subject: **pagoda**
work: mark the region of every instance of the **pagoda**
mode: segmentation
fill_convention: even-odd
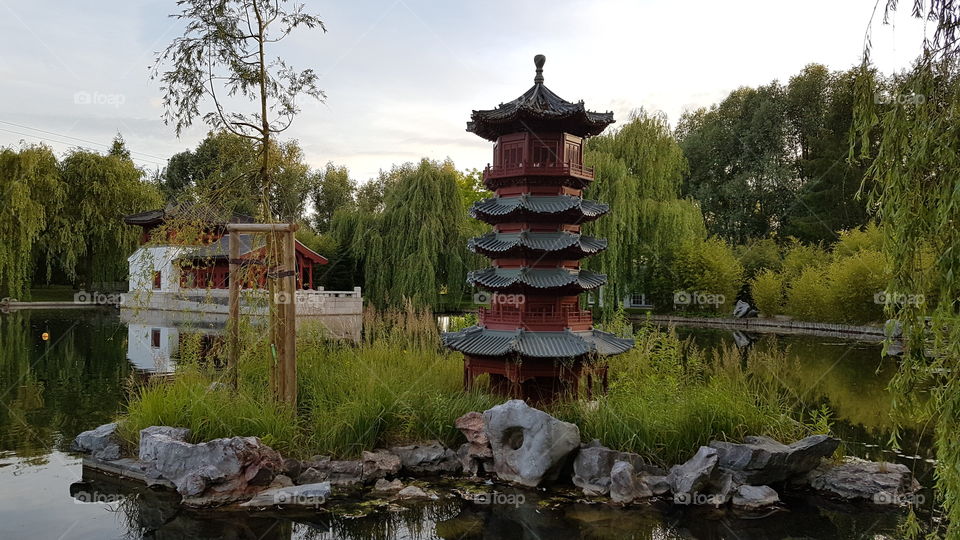
[[[494,143],[493,163],[484,169],[483,182],[495,195],[473,204],[470,215],[493,226],[492,231],[467,242],[470,250],[491,259],[492,266],[468,273],[468,283],[489,292],[490,305],[479,309],[477,326],[443,335],[444,345],[464,354],[464,384],[468,389],[479,374],[488,373],[493,391],[523,399],[546,401],[565,391],[577,395],[581,378],[586,374],[588,392],[592,386],[592,375],[598,375],[606,389],[606,365],[601,358],[629,351],[634,342],[593,328],[592,313],[580,307],[578,294],[603,286],[607,276],[580,268],[580,261],[605,249],[608,241],[581,234],[581,225],[608,213],[608,205],[584,199],[581,192],[594,179],[593,169],[583,166],[583,145],[585,138],[599,134],[614,121],[612,112],[599,113],[586,110],[583,102],[569,103],[544,86],[543,69],[545,56],[536,55],[534,85],[520,97],[490,110],[474,110],[466,130]]]

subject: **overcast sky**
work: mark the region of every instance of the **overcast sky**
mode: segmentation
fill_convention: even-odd
[[[340,2],[305,0],[310,10],[323,17],[329,32],[304,30],[290,37],[275,52],[298,68],[314,68],[328,97],[325,104],[308,104],[285,136],[298,139],[311,166],[320,167],[328,161],[347,165],[356,179],[364,181],[392,164],[427,157],[435,159],[452,158],[459,168],[481,167],[489,161],[491,144],[464,131],[471,109],[491,108],[516,97],[532,85],[534,54],[546,54],[545,84],[568,101],[584,100],[592,110],[612,110],[620,121],[635,107],[664,112],[673,125],[685,109],[712,105],[738,86],[756,86],[778,78],[782,83],[811,61],[844,70],[858,63],[875,0],[735,1],[491,1],[357,0]],[[44,141],[60,154],[75,145],[103,151],[117,132],[122,133],[139,164],[153,171],[172,154],[195,146],[209,128],[199,123],[178,138],[163,122],[159,84],[148,77],[154,54],[179,34],[180,24],[166,16],[176,10],[175,1],[105,0],[0,0],[0,147]],[[906,17],[906,6],[895,28],[876,26],[873,57],[885,72],[906,67],[918,51],[922,26]]]

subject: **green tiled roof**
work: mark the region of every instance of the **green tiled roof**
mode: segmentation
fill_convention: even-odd
[[[485,269],[468,272],[467,281],[473,285],[496,290],[518,285],[523,285],[539,289],[572,287],[584,290],[589,290],[603,285],[606,281],[606,275],[597,273],[587,270],[577,270],[561,268],[531,268],[513,269],[489,267]]]
[[[560,332],[533,332],[524,330],[508,331],[491,330],[478,326],[473,326],[458,332],[443,333],[444,345],[465,354],[484,356],[500,356],[518,354],[522,356],[538,358],[571,358],[591,354],[607,356],[623,353],[633,347],[633,340],[618,337],[612,334],[597,330],[576,332],[568,330]]]
[[[478,219],[502,218],[535,214],[548,216],[552,214],[570,213],[576,222],[588,221],[597,218],[609,211],[609,205],[569,195],[537,196],[525,195],[513,197],[492,197],[474,203],[470,211],[471,216]]]
[[[528,251],[557,252],[566,250],[581,256],[591,255],[603,250],[607,247],[607,240],[569,232],[527,232],[505,233],[491,232],[482,236],[470,239],[467,247],[472,251],[478,253],[499,256],[509,253]]]

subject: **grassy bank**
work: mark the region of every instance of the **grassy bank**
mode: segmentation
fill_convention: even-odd
[[[482,411],[505,400],[485,392],[482,377],[477,391],[463,392],[461,356],[441,349],[433,318],[427,314],[393,314],[366,319],[366,342],[354,347],[325,342],[317,331],[303,331],[298,337],[299,409],[296,414],[269,399],[267,357],[251,331],[246,334],[247,348],[241,361],[238,391],[214,385],[224,375],[200,360],[188,343],[182,349],[178,376],[172,381],[137,388],[121,423],[126,440],[135,443],[139,429],[158,424],[190,427],[197,441],[233,435],[255,435],[285,453],[301,458],[323,453],[346,457],[357,456],[362,450],[436,438],[453,447],[464,441],[453,425],[455,418],[469,411]],[[593,402],[577,401],[555,404],[547,408],[555,416],[579,424],[584,439],[597,438],[610,447],[641,452],[655,462],[668,463],[684,460],[697,446],[715,438],[739,438],[746,434],[766,434],[791,440],[809,431],[789,416],[783,392],[741,370],[737,353],[731,350],[717,358],[705,358],[700,352],[679,342],[673,334],[647,327],[637,334],[637,348],[612,360],[610,371],[610,393]],[[752,361],[753,369],[775,369],[776,357]]]

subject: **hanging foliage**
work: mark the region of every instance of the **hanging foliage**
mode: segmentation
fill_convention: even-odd
[[[398,307],[408,300],[417,306],[439,307],[443,295],[452,301],[459,301],[465,290],[467,224],[461,196],[461,175],[449,161],[440,163],[424,159],[417,165],[409,164],[393,169],[389,174],[391,178],[380,182],[385,186],[381,212],[369,212],[370,208],[343,209],[335,213],[331,231],[340,246],[348,246],[349,253],[364,273],[364,296],[378,307]]]
[[[616,132],[589,139],[584,162],[595,169],[595,182],[586,190],[585,197],[610,204],[609,214],[585,226],[585,233],[609,240],[608,249],[587,261],[586,266],[607,274],[608,282],[604,291],[604,316],[610,316],[626,293],[647,291],[666,268],[671,253],[687,238],[703,238],[706,234],[699,208],[694,202],[677,198],[686,161],[664,118],[640,110],[632,114],[628,123]]]
[[[0,297],[11,297],[27,300],[32,276],[34,250],[42,233],[65,202],[65,189],[58,172],[56,159],[50,148],[42,145],[22,147],[19,151],[5,148],[0,150],[0,239],[0,293]],[[51,271],[47,268],[47,276]]]

